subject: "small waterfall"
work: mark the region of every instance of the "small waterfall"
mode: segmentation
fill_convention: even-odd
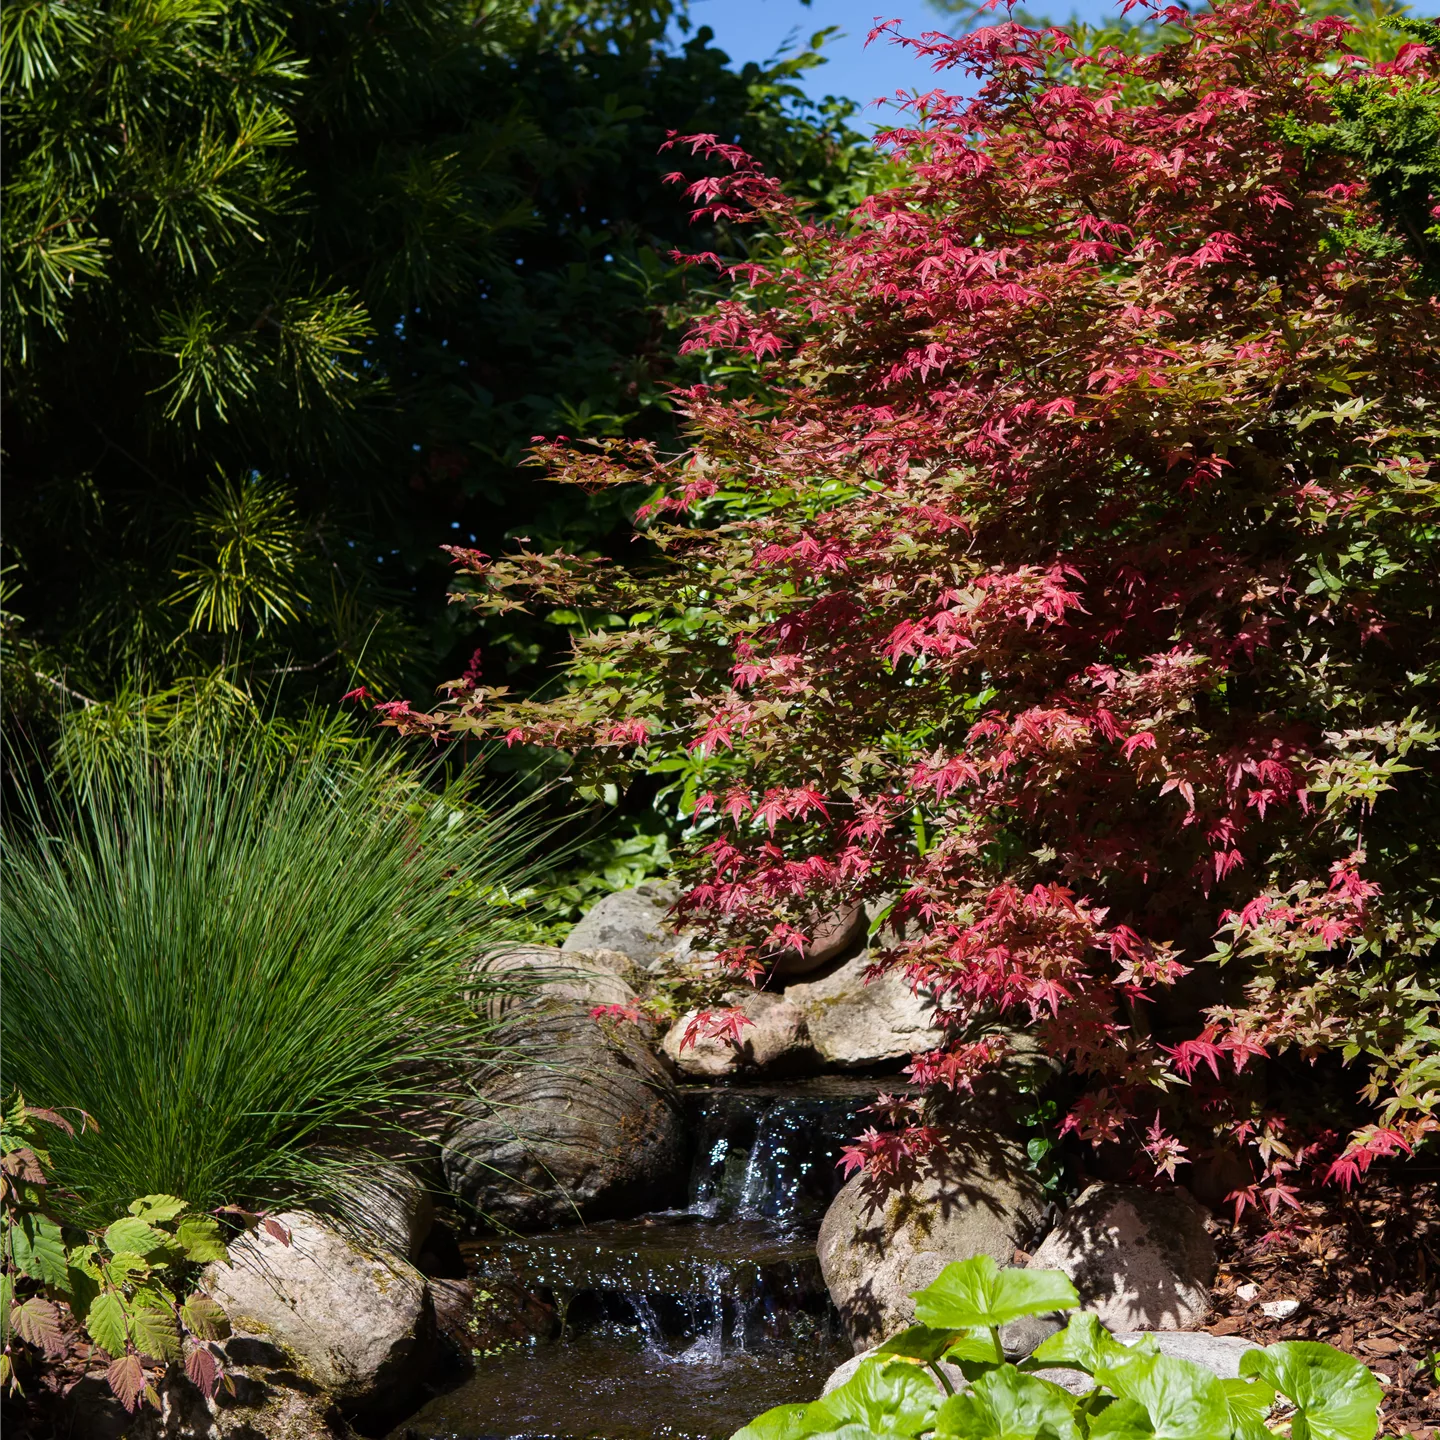
[[[691,1179],[691,1204],[693,1213],[769,1221],[785,1227],[817,1223],[842,1182],[838,1167],[841,1150],[859,1127],[859,1103],[854,1097],[721,1097],[710,1102],[699,1117],[702,1144]]]
[[[687,1208],[529,1236],[488,1238],[461,1244],[478,1290],[503,1311],[479,1339],[485,1357],[461,1388],[433,1402],[406,1426],[414,1440],[605,1436],[615,1440],[724,1436],[770,1405],[817,1392],[824,1378],[848,1353],[814,1253],[819,1222],[842,1181],[837,1162],[879,1086],[836,1078],[784,1087],[691,1087],[686,1094],[693,1145]]]

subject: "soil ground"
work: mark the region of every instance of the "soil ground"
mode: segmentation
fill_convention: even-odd
[[[1330,1189],[1308,1197],[1301,1211],[1277,1217],[1278,1229],[1267,1234],[1263,1227],[1221,1226],[1216,1235],[1219,1270],[1214,1292],[1216,1318],[1206,1327],[1211,1333],[1242,1336],[1262,1345],[1282,1340],[1321,1340],[1360,1357],[1386,1386],[1380,1434],[1440,1440],[1440,1168],[1407,1168],[1388,1177],[1373,1175],[1353,1194]],[[1286,1319],[1266,1317],[1263,1304],[1295,1299],[1300,1307]]]

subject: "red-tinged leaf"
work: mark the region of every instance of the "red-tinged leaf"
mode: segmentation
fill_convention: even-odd
[[[26,1105],[25,1110],[27,1118],[38,1119],[61,1129],[68,1135],[73,1137],[75,1132],[72,1124],[60,1114],[53,1110]],[[90,1127],[98,1131],[100,1127],[83,1111],[79,1111],[84,1121],[88,1121]]]
[[[292,1238],[290,1230],[280,1222],[272,1217],[266,1215],[261,1222],[266,1233],[286,1247],[290,1246]]]
[[[132,1354],[118,1357],[110,1362],[106,1372],[107,1383],[128,1412],[135,1413],[148,1384],[146,1372],[138,1356]]]
[[[47,1183],[46,1175],[34,1151],[27,1147],[22,1147],[0,1158],[0,1169],[17,1181],[28,1184],[43,1185]]]
[[[221,1379],[221,1367],[209,1347],[205,1345],[196,1345],[187,1350],[184,1367],[187,1376],[201,1391],[207,1400],[214,1399]]]
[[[742,1046],[741,1033],[744,1027],[756,1023],[740,1009],[732,1008],[716,1011],[700,1010],[692,1017],[683,1034],[679,1047],[681,1051],[694,1047],[700,1039],[718,1039],[738,1049]]]
[[[10,1313],[10,1327],[25,1340],[54,1358],[63,1356],[67,1348],[58,1306],[40,1297],[31,1297],[12,1307]]]

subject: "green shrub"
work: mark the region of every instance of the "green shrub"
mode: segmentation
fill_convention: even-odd
[[[30,1106],[16,1096],[0,1114],[0,1166],[0,1388],[21,1389],[16,1359],[62,1358],[68,1350],[61,1307],[68,1308],[88,1339],[110,1357],[105,1377],[114,1393],[132,1413],[144,1397],[158,1408],[156,1365],[179,1364],[209,1398],[228,1380],[209,1341],[226,1338],[231,1328],[221,1305],[191,1286],[203,1264],[230,1259],[218,1219],[194,1212],[177,1196],[148,1195],[131,1202],[125,1213],[101,1229],[75,1225],[50,1182],[50,1156],[40,1142],[37,1120],[74,1140],[75,1126],[62,1114]],[[250,1215],[245,1220],[264,1223],[288,1243],[288,1232],[272,1218]],[[90,1116],[76,1116],[83,1132],[95,1133]]]
[[[532,820],[512,810],[486,813],[448,792],[440,796],[394,759],[362,764],[322,753],[304,763],[276,764],[251,746],[195,747],[159,759],[138,743],[127,759],[94,768],[78,789],[25,785],[5,833],[3,924],[3,1061],[7,1085],[92,1115],[100,1128],[80,1145],[62,1136],[53,1147],[58,1173],[95,1222],[111,1217],[138,1194],[180,1194],[198,1208],[331,1196],[343,1207],[343,1152],[440,1091],[488,1039],[465,963],[478,949],[504,940],[512,911],[493,902],[520,880],[537,832]]]
[[[1243,1354],[1238,1379],[1223,1379],[1193,1362],[1159,1353],[1151,1338],[1129,1347],[1119,1342],[1091,1314],[1079,1313],[1017,1365],[1008,1363],[998,1335],[1001,1326],[1021,1317],[1077,1308],[1080,1300],[1063,1272],[998,1268],[987,1256],[948,1265],[930,1286],[914,1295],[919,1323],[890,1340],[845,1383],[817,1402],[775,1407],[738,1432],[732,1440],[821,1440],[901,1440],[1239,1440],[1266,1440],[1274,1433],[1264,1422],[1269,1411],[1287,1411],[1290,1440],[1375,1440],[1381,1387],[1362,1363],[1326,1344],[1285,1341]],[[1095,1381],[1078,1395],[1032,1372],[1060,1368],[1073,1370]],[[958,1367],[969,1384],[957,1393],[940,1361]]]

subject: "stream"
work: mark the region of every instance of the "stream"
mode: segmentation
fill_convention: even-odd
[[[771,1405],[815,1398],[829,1373],[850,1354],[823,1282],[814,1247],[819,1224],[843,1177],[836,1165],[842,1148],[866,1124],[859,1111],[884,1087],[880,1081],[831,1077],[781,1086],[689,1086],[685,1093],[693,1145],[686,1208],[527,1236],[484,1238],[461,1245],[481,1300],[502,1299],[504,1315],[526,1314],[530,1335],[482,1347],[473,1371],[394,1430],[391,1440],[722,1440]]]

